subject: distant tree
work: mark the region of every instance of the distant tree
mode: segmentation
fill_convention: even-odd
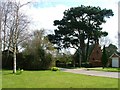
[[[101,25],[106,22],[105,18],[111,18],[109,17],[114,15],[113,14],[112,10],[102,9],[99,7],[85,6],[81,5],[80,7],[73,7],[67,10],[65,10],[64,15],[62,19],[63,20],[56,20],[54,21],[54,25],[58,27],[56,28],[58,29],[54,30],[55,34],[49,35],[48,36],[50,41],[54,44],[55,44],[55,47],[59,49],[66,48],[72,48],[76,49],[79,53],[79,64],[81,67],[81,60],[87,61],[88,59],[88,54],[89,46],[90,42],[98,43],[100,37],[109,35],[107,34],[109,33],[101,31],[102,29]],[[88,42],[86,43],[85,44],[85,39]],[[86,48],[85,46],[86,44]]]
[[[68,67],[68,65],[71,65],[72,67],[72,55],[70,54],[60,53],[55,57],[56,61],[56,66],[61,67]]]
[[[108,47],[106,47],[106,50],[108,58],[115,52],[117,52],[117,48],[118,49],[115,45],[111,44],[110,43]]]
[[[23,48],[24,48],[23,52],[25,59],[25,63],[28,65],[24,67],[28,69],[34,69],[32,70],[39,69],[37,70],[44,69],[48,69],[52,66],[53,62],[53,57],[52,53],[53,54],[52,52],[54,51],[54,49],[47,38],[44,34],[45,30],[44,29],[42,30],[35,30],[33,33],[31,38],[29,38],[29,40],[23,43]]]
[[[105,44],[103,48],[102,58],[102,62],[103,70],[105,68],[108,62],[107,53],[106,54]]]

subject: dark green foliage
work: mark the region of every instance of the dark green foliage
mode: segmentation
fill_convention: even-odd
[[[25,56],[24,58],[22,51],[21,53],[17,53],[17,63],[16,61],[17,65],[16,64],[17,68],[18,70],[20,68],[21,69],[25,68],[23,67],[26,66],[25,60]]]
[[[2,52],[2,68],[5,69],[11,69],[12,71],[13,67],[13,53],[10,51],[6,50]]]
[[[24,49],[21,53],[17,53],[17,61],[16,66],[18,70],[19,68],[22,69],[33,70],[50,69],[52,67],[53,63],[53,56],[51,54],[54,49],[49,41],[44,35],[44,30],[35,30],[37,31],[33,32],[33,36],[27,41],[23,43],[22,42],[22,46]],[[12,69],[13,67],[13,53],[11,52],[8,53],[8,51],[4,51],[2,57],[3,55],[3,68],[8,69]]]
[[[108,59],[105,47],[105,44],[103,48],[102,58],[102,62],[103,70],[105,68],[108,62]]]
[[[51,65],[52,67],[53,59],[51,54],[47,54],[44,49],[43,49],[40,47],[39,46],[38,52],[36,54],[32,53],[28,55],[24,55],[25,59],[25,63],[24,61],[25,65],[23,69],[34,70],[41,70],[50,69]]]
[[[72,55],[68,55],[63,53],[64,54],[59,55],[55,58],[56,64],[57,67],[61,67],[66,68],[72,66]]]
[[[109,58],[113,53],[117,52],[117,47],[115,45],[111,44],[107,47],[106,46],[106,50],[108,57]]]
[[[80,7],[73,7],[69,9],[64,11],[64,15],[62,19],[63,20],[56,20],[54,21],[54,25],[58,27],[57,28],[54,32],[56,34],[52,34],[48,35],[49,40],[54,44],[57,49],[68,48],[75,48],[76,50],[80,49],[79,53],[81,56],[81,60],[87,61],[88,59],[89,54],[88,52],[90,43],[98,43],[100,37],[109,35],[107,34],[109,33],[101,31],[102,29],[101,25],[106,22],[105,18],[111,18],[109,17],[114,15],[113,14],[112,10],[102,9],[99,7],[85,6],[81,5]],[[87,40],[87,43],[85,43],[85,40]]]
[[[47,54],[46,53],[45,58],[42,62],[42,66],[41,64],[42,68],[41,69],[45,70],[46,69],[50,69],[53,65],[53,58],[51,54]]]
[[[17,68],[18,69],[21,68],[19,69],[32,70],[41,70],[50,69],[52,66],[53,62],[53,58],[51,54],[46,53],[44,49],[40,48],[42,49],[39,48],[37,54],[32,53],[32,50],[31,53],[23,53],[25,52],[19,53],[17,55],[17,66],[16,64]],[[5,52],[4,54],[3,52],[2,58],[3,56],[2,61],[2,66],[3,64],[2,68],[5,69],[11,69],[12,71],[13,66],[12,61],[13,63],[13,58],[11,54],[10,54],[8,58],[5,56],[7,56],[7,52]]]
[[[52,48],[51,44],[47,38],[47,37],[44,36],[44,30],[37,30],[33,32],[33,36],[29,41],[24,43],[23,45],[25,49],[24,49],[23,53],[24,61],[24,68],[22,69],[37,70],[41,70],[50,69],[53,64],[53,56],[51,55],[51,51],[49,51],[54,49]]]

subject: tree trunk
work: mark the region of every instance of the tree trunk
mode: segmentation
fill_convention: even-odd
[[[81,59],[80,48],[78,48],[78,52],[79,58],[79,65],[81,68]]]
[[[80,47],[78,47],[79,59],[79,64],[81,68],[81,66],[82,61],[86,60],[85,59],[85,43],[84,39],[85,41],[84,31],[80,32],[80,30],[78,30],[79,35],[78,39],[79,37]]]
[[[14,51],[13,55],[14,53],[14,58],[13,63],[14,61],[13,66],[14,64],[13,69],[13,73],[16,73],[16,49],[15,47]]]
[[[84,34],[81,34],[80,41],[81,53],[81,58],[80,62],[85,61],[85,44],[84,37],[85,39]],[[79,50],[79,52],[80,52],[80,51]]]
[[[88,56],[89,48],[89,36],[88,39],[86,50],[85,62],[89,60],[88,59],[89,55]]]
[[[13,73],[16,73],[16,53],[17,49],[16,51],[17,47],[16,48],[17,44],[17,39],[18,35],[17,37],[18,33],[18,20],[19,16],[18,15],[19,7],[17,7],[16,12],[16,24],[15,25],[16,29],[15,27],[14,38],[14,48],[13,52],[14,50],[13,55],[13,59],[14,57],[13,63],[14,67],[13,65]]]

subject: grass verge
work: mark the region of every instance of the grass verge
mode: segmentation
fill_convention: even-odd
[[[113,72],[120,72],[120,68],[104,68],[104,69],[101,67],[97,68],[87,68],[87,70],[91,70],[100,71]]]

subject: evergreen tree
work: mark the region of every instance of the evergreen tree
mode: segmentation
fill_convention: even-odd
[[[102,58],[102,62],[103,70],[105,68],[108,62],[107,53],[106,54],[105,44],[103,48]]]
[[[82,5],[79,7],[73,7],[69,9],[64,11],[64,15],[62,19],[60,20],[55,20],[54,22],[54,26],[57,26],[57,30],[56,28],[54,31],[55,34],[49,34],[48,37],[50,41],[54,44],[56,48],[60,50],[60,49],[67,48],[72,48],[77,49],[75,50],[79,52],[79,64],[81,67],[81,60],[86,61],[88,61],[89,56],[88,49],[89,51],[89,46],[91,42],[96,43],[98,43],[100,37],[106,36],[109,34],[106,32],[102,31],[102,29],[101,25],[106,22],[105,18],[109,18],[114,15],[111,9],[101,9],[100,7],[86,6]],[[87,42],[87,43],[85,42],[86,40]]]

